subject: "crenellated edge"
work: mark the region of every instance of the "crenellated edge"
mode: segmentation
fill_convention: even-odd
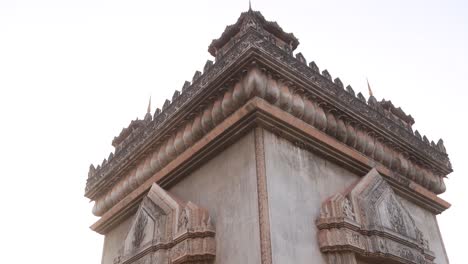
[[[293,88],[290,83],[275,79],[268,71],[261,70],[255,62],[247,68],[247,73],[237,82],[228,87],[223,94],[213,99],[211,103],[183,125],[177,130],[173,130],[171,136],[156,146],[153,151],[148,153],[145,158],[126,175],[123,180],[104,195],[97,199],[93,210],[94,214],[100,216],[127,195],[181,154],[214,128],[251,98],[259,97],[276,107],[288,113],[320,131],[356,150],[378,163],[436,193],[444,192],[445,186],[442,177],[408,159],[405,154],[395,149],[383,139],[359,124],[349,120],[304,94],[299,90]]]
[[[146,128],[140,128],[132,131],[131,136],[125,140],[125,148],[120,147],[116,147],[116,153],[102,166],[98,165],[97,168],[90,166],[86,191],[86,196],[94,200],[107,189],[97,188],[111,175],[116,176],[122,172],[122,168],[127,167],[120,165],[116,166],[116,164],[123,164],[135,156],[134,152],[140,147],[145,138],[154,137],[155,131],[159,132],[161,126],[167,126],[167,121],[176,111],[180,111],[182,105],[186,104],[190,98],[192,98],[211,80],[218,74],[235,62],[235,58],[244,53],[244,51],[253,47],[249,43],[253,40],[239,41],[223,59],[210,66],[207,73],[202,74],[196,82],[189,86],[188,82],[185,83],[181,94],[175,101],[167,103],[164,111],[157,109],[151,122],[147,123]],[[325,89],[325,91],[337,94],[337,90],[342,89],[344,92],[338,92],[338,97],[341,98],[345,95],[347,101],[351,102],[350,108],[352,108],[357,104],[353,101],[360,101],[368,108],[362,114],[372,113],[372,107],[367,105],[366,100],[362,94],[358,94],[358,98],[355,97],[354,92],[349,85],[344,91],[337,82],[324,83],[323,80],[329,80],[328,76],[322,79],[317,79],[316,72],[318,72],[318,68],[314,62],[311,62],[308,68],[303,62],[299,62],[311,72],[306,73],[313,81],[317,88]],[[426,154],[433,157],[433,159],[438,161],[447,162],[448,170],[439,171],[436,166],[428,166],[428,168],[438,171],[437,173],[443,176],[448,173],[451,169],[442,140],[435,144],[427,143],[422,140],[416,144],[413,139],[405,141],[413,145],[412,151],[425,151],[426,145],[432,149],[436,149],[436,152],[432,151]],[[397,126],[391,125],[392,122],[382,120],[391,124],[386,126],[392,131],[399,131]],[[418,158],[415,159],[404,150],[404,155],[417,162],[423,162]],[[120,177],[119,177],[104,185],[110,186],[116,183]],[[282,58],[288,58],[288,60],[296,60],[289,55],[283,53]],[[319,102],[327,108],[333,107],[327,103]],[[245,37],[255,38],[252,33]],[[397,132],[403,136],[404,142],[407,135]],[[312,94],[310,96],[319,100],[321,99]],[[358,109],[362,109],[364,105],[359,105]],[[400,148],[396,145],[392,142],[393,147]],[[291,67],[296,67],[298,64],[292,64]],[[437,152],[444,153],[441,157]],[[349,122],[359,122],[356,119]],[[152,134],[147,130],[153,130]],[[416,140],[418,138],[411,133]],[[301,69],[302,73],[307,70]],[[308,93],[311,91],[304,91]]]

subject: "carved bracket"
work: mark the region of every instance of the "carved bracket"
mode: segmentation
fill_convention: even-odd
[[[140,264],[153,263],[171,263],[175,264],[188,263],[208,263],[215,258],[215,231],[210,218],[206,209],[201,208],[191,202],[184,202],[164,190],[156,184],[153,184],[147,195],[142,201],[128,232],[118,256],[114,261],[115,264],[125,264],[136,263]]]
[[[318,237],[321,251],[326,254],[330,263],[340,263],[333,260],[353,258],[353,261],[346,261],[346,263],[357,263],[355,258],[358,256],[364,258],[376,259],[380,262],[390,260],[398,263],[419,264],[432,264],[435,257],[433,252],[429,250],[428,242],[416,225],[414,219],[400,202],[390,186],[374,168],[363,178],[359,182],[343,193],[339,193],[329,198],[322,204],[320,217],[315,221],[319,230]]]

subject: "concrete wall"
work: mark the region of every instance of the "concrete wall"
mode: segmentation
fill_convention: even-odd
[[[102,260],[102,264],[114,264],[114,259],[118,256],[118,252],[122,247],[131,224],[134,217],[135,216],[131,216],[114,228],[109,232],[105,236],[103,249]]]
[[[272,241],[272,252],[274,263],[322,263],[326,263],[318,247],[315,220],[319,216],[321,204],[325,199],[343,189],[360,178],[359,177],[340,167],[308,151],[296,147],[290,142],[265,131],[265,150],[267,183],[270,212],[271,237]]]
[[[216,228],[216,240],[217,246],[215,263],[222,264],[260,263],[260,253],[259,230],[256,179],[256,168],[253,131],[251,132],[178,183],[169,191],[185,200],[191,201],[202,207],[207,208]]]
[[[273,263],[308,263],[312,260],[317,264],[326,262],[319,250],[317,239],[317,232],[315,221],[319,215],[322,202],[332,195],[343,190],[361,178],[352,173],[308,151],[298,148],[288,141],[278,137],[271,133],[265,131],[265,148],[267,183],[269,200]],[[436,219],[435,215],[424,209],[400,197],[402,202],[428,240],[430,248],[436,255],[435,264],[448,264],[448,261]],[[362,264],[367,262],[360,260]]]
[[[271,233],[272,256],[274,263],[308,263],[327,264],[318,246],[315,221],[319,215],[321,205],[324,200],[337,192],[342,191],[361,178],[356,175],[315,154],[297,147],[290,142],[265,131],[264,136],[268,198]],[[215,264],[260,263],[260,248],[254,134],[251,132],[188,175],[168,191],[187,201],[191,201],[208,210],[216,229],[216,238],[217,248]],[[440,264],[448,263],[435,216],[428,211],[408,201],[401,199],[419,227],[429,241],[430,248],[436,253],[435,263]],[[133,217],[129,217],[105,236],[104,248],[102,264],[113,264],[114,259],[124,240]],[[358,262],[363,264],[368,262]]]
[[[434,262],[438,264],[447,264],[449,263],[448,259],[439,229],[437,221],[435,215],[428,211],[402,198],[400,200],[415,221],[416,226],[420,229],[429,243],[429,248],[434,252],[436,257]]]

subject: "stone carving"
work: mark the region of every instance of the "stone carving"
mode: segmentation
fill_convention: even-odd
[[[313,61],[309,63],[309,66],[315,73],[319,73],[319,68],[314,61]]]
[[[307,62],[303,54],[301,53],[297,53],[296,55],[296,59],[303,63],[303,64],[307,64]]]
[[[229,48],[232,48],[232,44],[236,42],[236,38],[239,32],[246,34],[250,28],[262,33],[270,43],[272,38],[276,39],[275,45],[288,53],[292,52],[299,44],[298,39],[291,33],[284,32],[280,26],[275,22],[270,22],[266,20],[260,12],[249,9],[248,11],[241,14],[241,15],[235,24],[227,26],[220,38],[213,40],[208,49],[209,53],[218,58],[219,58],[219,53],[225,54]]]
[[[334,83],[339,87],[343,89],[344,89],[344,86],[341,80],[340,81],[340,77],[339,79],[338,77],[334,79]]]
[[[351,203],[348,198],[344,198],[342,208],[343,206],[343,212],[345,216],[353,220],[355,219],[355,216],[352,207]]]
[[[353,260],[345,263],[355,263],[357,255],[361,258],[371,258],[383,263],[388,261],[392,263],[425,264],[434,263],[434,253],[429,248],[423,233],[419,230],[411,216],[401,204],[390,186],[374,168],[354,186],[343,193],[339,193],[326,200],[322,205],[320,216],[317,220],[319,247],[324,254],[329,255],[327,259],[345,258],[350,258],[349,253],[353,254]],[[353,222],[348,216],[353,215]],[[353,207],[355,215],[351,214]],[[336,263],[329,260],[330,264]]]
[[[179,230],[187,229],[189,220],[188,219],[187,209],[185,208],[183,208],[180,212],[178,226],[178,230],[181,231]]]
[[[406,234],[407,233],[401,208],[394,199],[389,199],[387,202],[387,210],[391,224],[396,231],[402,234]]]
[[[355,93],[353,89],[349,84],[346,88],[346,90],[351,96],[355,97]]]
[[[144,214],[139,214],[139,215],[135,224],[135,228],[134,230],[132,244],[134,248],[135,248],[139,247],[145,236],[144,230],[148,221],[148,220]]]
[[[327,80],[332,81],[332,78],[329,72],[328,73],[328,69],[327,71],[326,69],[322,71],[322,76],[326,78]]]
[[[147,195],[141,203],[138,212],[121,249],[118,256],[114,258],[114,264],[163,263],[185,263],[204,264],[211,263],[215,255],[215,232],[207,211],[190,202],[184,202],[165,191],[156,184],[153,184]]]
[[[191,83],[189,81],[185,81],[182,88],[182,93],[183,93],[189,88]]]
[[[122,197],[163,167],[207,133],[252,97],[262,97],[270,103],[302,120],[342,142],[403,175],[432,191],[438,193],[442,192],[445,188],[442,178],[434,173],[429,169],[425,168],[396,151],[372,133],[367,132],[365,127],[357,125],[348,120],[344,121],[337,111],[326,111],[325,106],[300,94],[294,94],[294,90],[285,83],[274,79],[263,72],[254,64],[240,80],[225,91],[223,95],[218,97],[201,112],[183,125],[169,137],[156,146],[136,168],[128,173],[125,181],[136,181],[137,184],[124,184],[116,185],[113,189],[96,201],[95,207],[93,212],[97,215],[101,215],[119,201]],[[295,142],[299,146],[306,147],[303,142]]]
[[[116,148],[114,157],[101,165],[90,167],[85,196],[96,201],[93,213],[101,215],[150,175],[161,168],[185,149],[193,144],[206,133],[249,99],[255,96],[260,97],[303,120],[307,123],[370,156],[396,172],[412,180],[435,193],[441,193],[446,189],[442,178],[452,170],[442,140],[433,146],[413,134],[410,128],[412,118],[393,106],[390,101],[383,101],[369,106],[361,92],[356,97],[351,89],[344,90],[339,82],[332,82],[329,74],[320,75],[317,65],[312,62],[308,66],[289,54],[299,43],[293,34],[286,33],[274,22],[267,22],[259,12],[251,11],[242,14],[237,23],[227,28],[221,37],[210,45],[210,52],[217,58],[215,63],[204,68],[204,72],[195,74],[192,84],[186,83],[177,99],[172,101],[166,100],[162,111],[156,111],[153,120],[135,120],[118,137],[113,144]],[[300,83],[291,82],[286,89],[278,90],[279,84],[284,85],[279,79],[286,77],[268,64],[258,65],[264,70],[254,78],[268,79],[268,85],[253,89],[243,81],[236,90],[231,80],[248,79],[243,73],[251,69],[240,68],[229,73],[224,84],[213,83],[245,55],[251,48],[255,48],[261,57],[265,56],[285,66],[307,85],[297,95],[295,86],[301,87]],[[195,99],[200,101],[206,107],[198,112],[183,107]],[[136,163],[143,157],[157,157],[158,161],[147,158],[143,163]],[[208,96],[204,99],[199,98],[209,90],[212,96]],[[137,176],[135,172],[135,166],[141,168]],[[256,24],[246,28],[247,22]],[[276,80],[270,80],[269,75],[275,76]],[[176,114],[183,117],[170,119]],[[277,94],[285,99],[278,100]],[[138,184],[128,184],[128,180]],[[246,30],[241,32],[242,26]]]

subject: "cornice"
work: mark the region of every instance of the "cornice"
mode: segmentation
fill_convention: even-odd
[[[360,92],[356,97],[355,93],[350,86],[344,87],[340,79],[336,77],[333,82],[331,76],[326,69],[320,74],[318,68],[314,62],[307,65],[305,58],[301,55],[294,57],[286,53],[268,40],[257,36],[257,40],[254,45],[258,47],[262,55],[258,57],[258,61],[264,61],[270,71],[274,71],[281,78],[291,82],[292,86],[309,97],[317,101],[326,108],[336,112],[342,117],[352,122],[359,124],[371,133],[374,133],[380,137],[388,141],[403,152],[411,159],[424,165],[434,170],[440,175],[444,176],[452,172],[451,165],[442,140],[437,145],[429,142],[426,137],[422,138],[417,131],[414,133],[401,124],[385,116],[378,107],[367,101]]]
[[[96,170],[92,167],[90,171],[85,195],[91,199],[96,199],[104,193],[123,177],[125,173],[136,167],[139,160],[152,151],[156,145],[160,144],[169,137],[180,127],[199,113],[203,112],[205,106],[218,97],[242,75],[250,61],[256,61],[258,66],[267,71],[276,78],[289,83],[294,93],[301,94],[306,98],[313,100],[324,109],[327,114],[331,113],[347,124],[357,124],[365,133],[373,135],[377,138],[403,154],[405,158],[430,170],[438,176],[444,176],[451,171],[447,155],[411,133],[405,128],[387,118],[383,115],[360,99],[355,97],[352,92],[343,90],[338,81],[331,82],[328,72],[324,76],[320,75],[314,67],[307,67],[303,58],[294,58],[265,39],[254,30],[250,30],[248,34],[239,39],[229,52],[212,65],[208,62],[203,74],[196,74],[191,86],[184,85],[185,89],[181,94],[177,93],[172,103],[165,103],[162,112],[157,110],[153,120],[145,120],[145,125],[137,128],[116,149],[116,155],[111,154],[109,160],[105,160]],[[443,189],[434,192],[440,193]]]
[[[162,169],[157,170],[153,173],[145,173],[143,167],[140,174],[133,174],[123,180],[118,186],[136,186],[128,191],[120,191],[112,192],[102,200],[98,200],[96,204],[100,202],[114,202],[101,214],[102,218],[91,227],[94,230],[103,234],[132,211],[154,182],[167,189],[202,164],[257,126],[261,126],[265,129],[291,141],[297,146],[308,150],[323,156],[350,170],[351,172],[364,176],[371,168],[375,168],[394,188],[397,193],[411,201],[432,212],[437,214],[448,208],[451,205],[413,181],[389,168],[380,162],[378,162],[353,148],[336,140],[325,132],[320,130],[261,98],[254,96],[191,146],[165,165]],[[124,195],[118,199],[112,196],[120,192]],[[151,166],[151,162],[146,161],[144,164]]]

